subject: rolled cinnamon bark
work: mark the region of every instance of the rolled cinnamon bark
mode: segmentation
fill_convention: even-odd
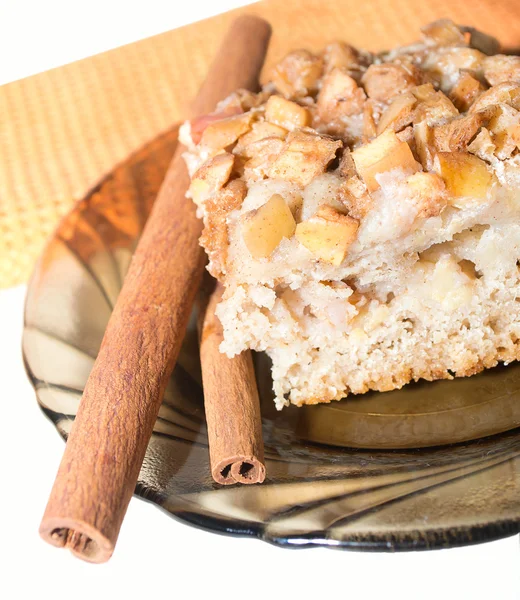
[[[198,244],[201,228],[191,201],[185,198],[189,178],[181,156],[183,149],[178,147],[133,258],[108,326],[98,356],[88,380],[40,527],[40,533],[44,540],[56,546],[69,548],[76,556],[91,562],[103,562],[109,559],[113,551],[126,510],[134,489],[167,383],[176,362],[203,269],[204,259]],[[191,117],[214,110],[216,103],[237,88],[256,88],[270,36],[270,25],[259,18],[247,16],[236,20],[229,31],[192,106]]]
[[[265,476],[264,451],[259,399],[252,359],[250,351],[246,351],[230,359],[219,351],[219,346],[223,339],[223,332],[221,324],[214,311],[222,296],[222,287],[218,285],[209,299],[201,328],[200,343],[200,352],[210,459],[212,477],[217,483],[225,485],[238,483],[249,484],[264,482]]]

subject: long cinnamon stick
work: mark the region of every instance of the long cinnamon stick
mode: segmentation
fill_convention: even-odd
[[[219,346],[223,339],[223,332],[221,324],[214,311],[222,296],[222,287],[218,285],[209,299],[201,329],[200,342],[200,352],[211,469],[212,477],[217,483],[225,485],[239,483],[248,484],[261,483],[265,478],[264,452],[259,399],[251,353],[246,351],[230,359],[219,351]]]
[[[104,562],[111,557],[129,501],[132,495],[163,396],[164,390],[177,358],[203,268],[203,255],[198,245],[201,226],[191,202],[184,197],[190,180],[181,156],[183,149],[179,148],[176,152],[134,256],[103,340],[99,354],[88,380],[40,527],[40,533],[44,540],[58,547],[67,547],[77,556],[90,562]],[[257,17],[246,16],[236,20],[228,33],[192,106],[191,116],[212,112],[217,102],[237,88],[255,89],[270,36],[270,25]]]

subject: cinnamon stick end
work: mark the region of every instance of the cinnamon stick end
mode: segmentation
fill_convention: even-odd
[[[268,39],[272,32],[272,28],[269,22],[261,17],[251,14],[245,14],[239,16],[235,19],[232,26],[238,29],[246,29],[250,28],[254,30],[259,36],[263,33]]]
[[[254,456],[235,456],[219,462],[212,467],[212,476],[215,482],[221,485],[244,484],[250,484],[261,483],[264,481],[266,472],[264,463]]]
[[[88,562],[95,563],[102,563],[108,561],[112,554],[114,549],[114,544],[99,531],[90,525],[84,522],[72,519],[51,517],[44,517],[40,526],[39,533],[43,540],[56,547],[68,549],[76,556]]]

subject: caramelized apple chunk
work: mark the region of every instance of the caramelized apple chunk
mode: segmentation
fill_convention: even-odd
[[[363,142],[365,143],[371,140],[376,137],[377,133],[377,128],[374,107],[375,100],[369,99],[365,103],[363,109]]]
[[[275,66],[271,74],[271,80],[279,92],[288,98],[307,95],[317,89],[319,80],[323,71],[323,60],[319,57],[314,55],[306,50],[297,50],[289,54],[280,62]]]
[[[335,42],[326,46],[323,55],[326,74],[336,68],[345,69],[354,69],[358,67],[360,62],[360,56],[358,51],[348,44],[341,42]]]
[[[269,170],[278,156],[284,148],[284,143],[282,139],[275,137],[268,137],[249,144],[245,150],[243,156],[248,157],[252,157],[244,164],[244,177],[250,181],[255,181],[263,179],[268,174]]]
[[[437,92],[430,81],[426,83],[422,84],[412,88],[410,91],[415,97],[418,101],[422,102],[427,100],[435,96]]]
[[[206,200],[216,191],[222,188],[228,180],[231,174],[234,163],[234,155],[224,152],[215,156],[204,163],[193,175],[189,189],[189,195],[197,205],[200,205]]]
[[[459,27],[450,19],[439,19],[421,28],[421,32],[427,45],[436,46],[463,46],[467,45],[466,37]]]
[[[307,185],[317,175],[324,172],[328,164],[335,158],[337,150],[342,147],[342,142],[310,131],[297,130],[290,133],[281,151],[269,169],[269,178],[288,180],[303,186]]]
[[[194,144],[199,144],[206,128],[211,124],[222,120],[232,116],[238,115],[243,113],[243,109],[234,103],[231,103],[212,113],[198,116],[190,120],[190,135],[191,139]]]
[[[388,128],[391,128],[397,132],[409,125],[413,122],[414,114],[414,108],[417,103],[417,99],[412,93],[408,92],[399,95],[394,98],[383,113],[377,127],[377,134],[380,134]]]
[[[453,85],[453,81],[460,70],[467,70],[479,76],[482,74],[483,61],[487,57],[477,49],[465,47],[443,47],[432,52],[423,63],[423,67],[438,83],[442,91],[449,91]]]
[[[419,209],[417,216],[419,218],[426,218],[439,215],[442,210],[447,204],[447,199],[446,186],[443,179],[435,173],[418,172],[407,178],[406,183]]]
[[[517,149],[520,149],[520,125],[516,125],[509,130],[509,134],[511,138],[516,146]]]
[[[413,131],[416,151],[422,166],[427,170],[431,170],[433,160],[436,150],[433,135],[433,128],[428,124],[426,120],[423,120],[413,126]]]
[[[291,238],[296,228],[296,223],[289,207],[281,195],[275,194],[262,206],[244,215],[242,223],[242,233],[244,241],[253,258],[257,259],[268,258],[284,238]]]
[[[338,198],[344,205],[351,216],[359,220],[364,218],[373,207],[373,200],[369,193],[365,184],[359,177],[353,176],[343,182],[339,190]]]
[[[414,115],[414,123],[418,123],[425,120],[431,125],[444,122],[449,119],[451,119],[459,114],[456,108],[446,95],[442,91],[438,91],[430,94],[418,103]]]
[[[479,96],[469,109],[470,112],[478,112],[483,111],[497,104],[506,104],[518,110],[520,109],[520,84],[513,82],[503,82],[492,87]]]
[[[483,160],[490,161],[493,159],[496,148],[492,140],[491,135],[488,129],[484,127],[482,127],[479,133],[467,148],[470,153],[474,154]]]
[[[348,75],[346,71],[336,68],[323,78],[322,86],[317,98],[317,108],[319,117],[325,121],[333,121],[345,116],[357,114],[362,112],[364,103],[366,99],[366,95],[363,89],[359,87],[354,79]]]
[[[413,130],[413,126],[409,125],[400,131],[396,132],[396,136],[400,142],[406,142],[410,147],[414,156],[417,154],[416,150]]]
[[[450,98],[457,109],[462,112],[468,111],[470,107],[477,98],[485,89],[481,82],[466,71],[461,71],[456,83],[450,93]]]
[[[492,135],[493,144],[495,145],[495,154],[499,159],[503,160],[510,157],[512,153],[516,148],[516,143],[514,139],[513,134],[520,125],[520,112],[517,110],[505,104],[495,106],[487,127]]]
[[[301,128],[310,125],[311,121],[311,117],[309,111],[304,107],[296,103],[279,96],[272,95],[267,102],[265,112],[265,117],[267,121],[284,128],[288,130],[292,130],[296,128]]]
[[[317,258],[335,266],[339,266],[345,258],[348,249],[355,240],[359,224],[357,220],[347,215],[341,213],[329,206],[325,205],[321,207],[313,217],[296,225],[295,235],[298,241],[310,251]]]
[[[404,92],[420,83],[420,75],[418,70],[413,65],[393,63],[371,64],[362,78],[362,82],[366,92],[369,97],[381,101],[388,101],[397,94]]]
[[[266,121],[260,121],[253,123],[252,128],[249,132],[240,137],[237,143],[233,149],[233,154],[246,156],[250,158],[252,157],[251,150],[248,149],[252,143],[268,138],[277,138],[284,139],[288,133],[287,129]]]
[[[339,174],[346,179],[356,176],[357,174],[354,162],[352,156],[352,154],[349,148],[345,148],[343,151],[338,168]]]
[[[520,56],[504,55],[498,55],[486,57],[483,63],[483,67],[484,75],[489,84],[493,86],[501,83],[510,82],[520,82]]]
[[[420,166],[415,160],[410,148],[406,142],[400,142],[394,131],[387,129],[386,131],[367,144],[358,148],[352,152],[352,156],[359,174],[364,181],[369,192],[373,191],[379,188],[379,184],[376,179],[377,175],[398,168],[414,172],[419,170]]]
[[[250,112],[230,117],[213,122],[207,125],[202,134],[200,145],[213,149],[219,149],[226,148],[237,141],[240,136],[250,130],[251,124],[255,117],[254,113]]]
[[[433,142],[437,150],[443,152],[453,152],[466,150],[471,140],[475,137],[482,126],[488,120],[483,113],[474,113],[458,117],[447,123],[442,125],[438,125],[433,128]]]
[[[453,199],[468,198],[485,199],[493,182],[493,176],[485,162],[476,156],[465,152],[439,152],[436,156],[434,162],[434,169],[444,180],[450,198],[449,202],[455,205],[461,204]]]

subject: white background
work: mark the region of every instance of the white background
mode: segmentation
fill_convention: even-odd
[[[106,565],[88,565],[39,541],[37,530],[63,449],[63,442],[37,408],[33,392],[23,370],[20,349],[24,287],[0,292],[0,475],[0,599],[71,597],[78,600],[85,598],[144,598],[224,597],[318,598],[408,599],[507,600],[520,597],[520,547],[518,537],[461,549],[401,554],[368,554],[327,550],[282,550],[255,540],[224,537],[200,531],[170,519],[153,506],[132,498],[113,559]],[[0,83],[4,83],[248,3],[244,0],[192,1],[130,1],[0,0]]]

